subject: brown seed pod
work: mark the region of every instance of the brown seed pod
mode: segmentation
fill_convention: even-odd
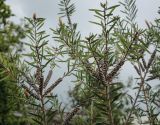
[[[62,83],[62,80],[64,79],[60,78],[58,79],[54,82],[55,83],[51,85],[45,92],[43,96],[45,96],[51,92],[61,81]]]
[[[39,89],[41,96],[43,93],[43,86],[44,80],[43,76],[40,77],[40,82]]]
[[[106,76],[107,70],[107,65],[108,67],[107,61],[101,60],[99,62],[100,69],[102,70],[103,74],[105,74]]]
[[[78,106],[74,108],[66,117],[64,121],[63,125],[68,125],[69,122],[75,115],[80,109],[80,107]]]
[[[23,74],[23,75],[26,79],[26,81],[28,84],[29,85],[38,93],[39,93],[39,90],[37,86],[35,85],[33,80],[28,76],[24,73]]]
[[[125,59],[121,59],[121,60],[115,67],[107,76],[107,78],[109,81],[116,75],[119,70],[123,65],[125,61]]]
[[[36,70],[35,76],[36,82],[36,84],[40,85],[41,81],[42,74],[41,70],[42,69],[38,66]]]
[[[25,84],[20,85],[23,87],[21,88],[24,88],[27,93],[27,95],[31,95],[29,96],[36,98],[34,99],[40,100],[39,96],[28,88]]]
[[[83,62],[83,64],[86,69],[90,74],[98,79],[100,77],[96,74],[99,74],[95,71],[94,70],[88,62]]]
[[[36,14],[37,13],[33,13],[33,20],[36,20],[37,19]]]
[[[53,72],[52,71],[51,69],[48,73],[48,74],[44,82],[43,87],[44,88],[48,85],[49,81],[51,78]]]

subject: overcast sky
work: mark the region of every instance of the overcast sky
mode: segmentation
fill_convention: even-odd
[[[58,17],[60,17],[56,14],[59,12],[59,5],[58,7],[59,0],[7,0],[7,4],[9,4],[12,10],[12,11],[16,16],[12,18],[15,22],[19,22],[20,17],[22,19],[25,17],[32,17],[33,13],[36,13],[38,17],[42,17],[46,18],[46,28],[55,28],[57,25]],[[99,7],[99,2],[105,1],[103,0],[73,0],[76,6],[76,13],[74,14],[73,21],[78,23],[78,27],[84,37],[84,34],[89,34],[90,32],[94,32],[94,33],[98,32],[97,27],[93,27],[95,26],[87,21],[94,20],[93,14],[87,10],[91,8],[95,8]],[[144,20],[153,21],[157,16],[157,19],[159,15],[157,14],[158,8],[160,5],[160,0],[137,0],[138,13],[137,17],[137,21],[141,27],[145,26]],[[122,79],[127,79],[127,77],[133,75],[134,71],[128,63],[124,66],[129,70],[125,70],[121,75]],[[56,91],[62,93],[65,91],[66,93],[66,87],[60,88],[63,86],[59,86],[59,89]],[[108,1],[110,5],[117,4],[119,0],[108,0]],[[59,76],[62,73],[58,73]],[[66,82],[68,81],[67,79]]]
[[[31,17],[33,13],[37,13],[38,16],[43,17],[47,19],[47,27],[55,27],[57,23],[58,17],[57,13],[59,12],[59,8],[58,4],[60,0],[7,0],[7,3],[10,5],[13,12],[16,16],[13,20],[18,21],[20,17],[21,18],[27,17]],[[76,10],[77,10],[74,16],[74,21],[78,23],[80,31],[84,34],[91,32],[96,32],[96,28],[91,24],[87,21],[94,19],[92,13],[87,10],[91,8],[95,8],[99,7],[99,2],[106,1],[104,0],[73,0],[76,6]],[[136,3],[139,10],[138,13],[137,18],[137,22],[142,26],[144,26],[144,20],[153,21],[154,19],[157,15],[158,6],[160,6],[160,0],[137,0],[137,3]],[[119,0],[108,0],[108,1],[110,5],[117,4]],[[124,0],[120,0],[122,1]]]

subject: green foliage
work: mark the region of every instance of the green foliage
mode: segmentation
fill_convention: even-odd
[[[18,78],[18,73],[16,67],[17,61],[19,58],[18,52],[22,49],[22,43],[21,41],[24,37],[23,30],[21,26],[15,24],[9,20],[11,16],[13,16],[9,6],[5,4],[5,0],[0,0],[0,124],[5,125],[11,125],[18,124],[16,125],[22,124],[26,124],[27,118],[25,112],[25,104],[24,97],[21,90],[17,85],[18,81],[17,76]],[[15,51],[13,53],[12,49],[13,50]]]
[[[68,20],[68,24],[64,24],[61,19],[59,22],[59,27],[57,30],[53,30],[55,40],[60,42],[63,50],[63,54],[68,54],[69,56],[68,60],[76,61],[76,71],[74,74],[76,77],[78,85],[75,87],[74,91],[70,93],[73,98],[74,104],[82,105],[82,115],[77,115],[75,120],[70,122],[73,124],[77,124],[77,121],[82,122],[79,124],[111,124],[109,125],[122,124],[126,125],[135,123],[135,118],[139,119],[137,121],[141,124],[145,124],[149,123],[151,125],[158,124],[158,115],[154,114],[156,113],[157,106],[155,106],[153,99],[154,99],[152,87],[148,82],[146,82],[150,69],[154,69],[151,66],[154,62],[157,49],[157,45],[155,43],[159,41],[156,39],[155,34],[150,36],[155,30],[151,30],[150,26],[148,26],[148,29],[140,29],[136,23],[135,20],[137,12],[136,1],[134,0],[126,0],[120,3],[124,8],[123,13],[126,14],[126,19],[122,19],[118,16],[114,16],[114,11],[119,5],[108,7],[108,2],[100,3],[101,9],[89,9],[95,13],[95,17],[99,20],[97,21],[89,21],[92,23],[101,27],[103,33],[97,34],[91,34],[83,40],[80,36],[75,27],[73,28],[77,24],[71,24],[71,17],[72,13],[70,14],[65,13]],[[138,75],[137,85],[135,88],[137,91],[135,99],[131,94],[125,93],[129,96],[125,96],[122,92],[123,89],[128,90],[118,82],[115,87],[114,83],[120,70],[123,66],[126,61],[128,61],[132,64],[136,71]],[[146,63],[145,55],[150,55],[150,59]],[[154,46],[155,48],[154,52],[150,52],[149,48]],[[149,119],[146,121],[142,121],[147,117]],[[127,106],[127,109],[122,107]],[[146,22],[147,26],[149,24]],[[72,48],[76,48],[76,50]]]
[[[126,18],[127,20],[130,24],[134,23],[138,10],[136,6],[136,0],[124,0],[124,2],[120,2],[120,4],[124,6],[125,10],[120,12],[124,12],[122,13],[126,14]]]
[[[61,0],[59,5],[60,7],[60,16],[59,23],[56,29],[51,29],[53,33],[53,39],[58,43],[59,47],[48,47],[48,41],[49,37],[43,29],[45,18],[36,18],[36,14],[33,14],[33,18],[26,18],[28,23],[28,27],[25,35],[27,36],[29,41],[25,43],[28,47],[27,53],[22,54],[28,58],[22,63],[15,58],[16,67],[8,60],[3,57],[2,68],[7,70],[2,70],[2,73],[10,73],[9,77],[13,77],[16,82],[20,84],[26,97],[27,110],[30,112],[26,116],[31,115],[32,123],[38,125],[96,125],[121,125],[142,124],[157,125],[160,123],[159,116],[159,101],[160,97],[159,92],[159,86],[155,89],[150,80],[160,79],[159,72],[159,19],[155,20],[154,24],[146,22],[147,28],[140,28],[136,22],[137,9],[135,0],[125,0],[119,4],[125,8],[121,11],[126,15],[125,19],[115,15],[115,11],[120,5],[115,5],[109,6],[108,2],[100,2],[100,9],[90,9],[94,14],[97,21],[89,21],[94,25],[96,25],[101,28],[101,32],[96,34],[92,33],[88,36],[82,38],[80,33],[77,29],[77,24],[72,22],[71,18],[75,10],[75,5],[69,0]],[[54,89],[62,82],[65,77],[71,75],[71,74],[75,76],[75,81],[72,81],[76,84],[74,90],[69,93],[73,100],[72,108],[74,109],[68,112],[62,108],[62,104],[58,101],[57,96],[53,94]],[[127,85],[119,80],[119,75],[126,62],[129,62],[135,70],[136,74],[133,85]],[[57,63],[67,62],[67,72],[52,82],[53,70],[57,67]],[[62,21],[63,17],[67,18],[68,22]],[[8,80],[8,75],[6,78],[2,75],[4,79],[0,80]],[[2,98],[5,103],[7,98]],[[49,69],[46,76],[45,77],[46,71]],[[131,92],[136,94],[134,96]],[[5,113],[7,109],[5,106],[5,112]],[[3,92],[6,89],[2,89]]]
[[[77,120],[81,120],[81,123],[82,121],[84,125],[90,124],[91,125],[96,125],[109,124],[108,119],[109,121],[108,117],[106,120],[106,112],[108,112],[109,108],[104,105],[108,103],[108,101],[106,99],[106,87],[104,87],[100,81],[98,81],[91,76],[87,74],[82,74],[81,72],[81,75],[77,75],[77,82],[76,80],[77,85],[75,86],[74,90],[69,93],[73,100],[73,105],[77,105],[78,104],[82,106],[82,110],[80,114],[72,122],[72,124],[76,124]],[[110,89],[111,92],[109,93],[111,97],[111,104],[113,108],[112,107],[115,117],[114,115],[115,124],[117,124],[119,125],[123,123],[126,113],[125,115],[125,112],[127,109],[128,104],[126,103],[130,100],[128,100],[125,92],[125,88],[122,83],[113,83],[113,84]]]
[[[16,26],[13,22],[9,21],[9,18],[13,15],[11,11],[9,6],[5,4],[5,2],[6,1],[2,0],[0,2],[0,44],[1,44],[0,48],[0,52],[8,52],[11,47],[11,46],[19,44],[19,50],[21,47],[21,39],[25,37],[24,36],[23,31],[24,31],[21,26],[17,25]]]
[[[67,17],[69,25],[73,24],[72,23],[70,17],[70,15],[71,17],[74,12],[75,12],[75,8],[74,4],[71,4],[71,0],[61,0],[59,5],[60,7],[60,13],[59,13],[61,16],[62,17],[68,16]]]
[[[29,26],[26,32],[26,36],[28,37],[30,41],[25,43],[30,49],[26,54],[23,54],[27,57],[30,58],[30,61],[24,60],[24,64],[25,66],[26,64],[27,68],[26,70],[22,69],[20,69],[21,74],[23,78],[21,81],[21,85],[24,89],[28,98],[28,103],[29,101],[30,107],[29,114],[31,115],[33,120],[36,124],[43,125],[49,125],[53,123],[56,124],[62,124],[64,120],[63,114],[64,110],[61,105],[57,100],[57,96],[52,94],[53,90],[61,83],[66,76],[70,75],[70,74],[73,69],[67,69],[69,70],[65,73],[63,75],[53,82],[51,80],[53,73],[53,69],[55,68],[58,55],[62,54],[57,50],[61,50],[58,48],[52,48],[56,51],[53,51],[48,45],[48,36],[44,30],[42,30],[44,23],[45,19],[36,17],[36,13],[35,15],[34,13],[33,18],[26,18],[27,21]],[[46,77],[44,76],[46,68],[50,68],[50,69]]]

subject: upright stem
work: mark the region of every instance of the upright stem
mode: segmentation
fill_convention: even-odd
[[[108,65],[109,67],[108,62],[108,40],[109,36],[107,35],[109,35],[107,29],[107,23],[106,12],[107,8],[106,10],[107,6],[107,2],[106,1],[106,5],[103,11],[104,16],[103,19],[104,27],[102,27],[103,32],[105,40],[105,50],[104,55],[105,53],[104,64],[102,65],[105,65],[106,69],[107,70],[108,70]],[[109,110],[109,114],[110,124],[113,125],[114,125],[114,121],[112,108],[111,104],[110,95],[110,83],[106,81],[108,80],[106,76],[107,75],[107,71],[104,71],[106,72],[103,72],[104,77],[105,75],[105,81],[108,83],[105,83],[106,87],[106,95],[107,107],[105,107]]]
[[[42,120],[43,124],[43,125],[47,125],[46,116],[45,109],[43,96],[41,96],[41,109],[43,116],[43,120],[42,118],[43,122]]]
[[[91,118],[90,125],[93,125],[93,100],[91,100]]]
[[[109,65],[108,64],[110,63],[108,62],[108,55],[110,55],[108,54],[108,39],[109,39],[109,34],[107,30],[107,23],[108,22],[106,17],[106,8],[107,8],[107,4],[106,4],[106,8],[104,8],[103,13],[104,14],[104,17],[103,17],[104,19],[103,20],[104,21],[104,27],[102,27],[102,29],[104,33],[104,38],[105,38],[105,51],[104,51],[104,55],[106,56],[104,57],[104,64],[106,68],[106,73],[105,73],[105,77],[107,75],[108,67]],[[107,3],[107,2],[106,2]]]
[[[106,101],[107,101],[108,108],[107,109],[109,110],[109,119],[110,119],[110,123],[111,125],[114,125],[114,119],[113,119],[112,107],[111,107],[111,101],[110,101],[110,84],[108,83],[108,86],[106,86]],[[109,109],[108,109],[109,108]]]
[[[38,82],[39,92],[41,107],[42,119],[41,123],[42,121],[43,125],[47,125],[46,117],[45,106],[44,102],[43,89],[43,82],[42,77],[43,79],[42,71],[43,73],[42,68],[42,63],[39,47],[39,41],[37,39],[37,29],[36,23],[35,21],[34,25],[35,23],[34,28],[35,26],[34,31],[35,37],[34,35],[36,43],[35,46],[36,60],[35,60],[37,64],[36,71],[37,69],[36,78],[37,83]],[[33,20],[36,21],[36,20],[37,19]]]
[[[142,88],[142,83],[140,83],[140,86],[136,97],[132,106],[131,110],[128,115],[127,119],[124,125],[128,125],[130,119],[134,109],[135,109],[135,106],[137,102],[138,98]]]
[[[148,71],[148,68],[147,68],[145,73],[143,77],[141,71],[140,66],[140,62],[138,62],[139,69],[140,73],[140,77],[142,85],[142,90],[144,94],[144,98],[146,105],[148,117],[150,125],[152,125],[152,121],[150,113],[149,108],[147,97],[147,95],[144,84],[146,83],[144,81]]]
[[[66,2],[65,3],[65,9],[68,22],[69,25],[72,30],[72,23],[69,13],[68,8]]]
[[[147,110],[149,117],[150,125],[152,125],[151,122],[152,124],[151,120],[152,121],[150,118],[149,108],[148,104],[147,97],[144,86],[144,81],[147,75],[149,68],[150,67],[147,68],[143,76],[142,75],[140,68],[140,67],[139,63],[141,62],[138,62],[140,75],[141,82],[140,85],[138,92],[133,104],[130,112],[124,125],[128,125],[129,121],[134,109],[138,99],[140,92],[143,90],[145,98],[147,109]]]

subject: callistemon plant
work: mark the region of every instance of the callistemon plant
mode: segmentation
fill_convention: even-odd
[[[31,100],[30,103],[32,106],[30,114],[33,115],[33,120],[39,124],[42,125],[49,125],[50,122],[53,122],[54,124],[63,122],[63,120],[60,114],[60,104],[59,106],[58,101],[56,98],[52,93],[56,86],[60,84],[62,82],[63,78],[69,75],[73,69],[69,70],[56,80],[55,81],[51,81],[51,79],[53,72],[51,68],[49,67],[55,67],[56,63],[56,59],[58,55],[58,51],[55,51],[55,53],[49,51],[51,50],[48,46],[48,40],[47,40],[49,35],[46,35],[45,31],[41,30],[43,26],[44,22],[45,19],[36,17],[36,13],[35,15],[34,13],[33,18],[25,18],[28,22],[28,30],[26,33],[30,41],[26,43],[30,50],[27,50],[27,54],[23,54],[31,61],[24,60],[28,66],[29,72],[27,72],[21,71],[21,73],[24,78],[24,79],[21,84],[21,85],[25,90],[25,94],[28,98],[32,98],[32,102]],[[45,72],[46,68],[50,70],[46,73]],[[46,77],[44,74],[47,74]]]
[[[146,21],[146,28],[140,28],[136,22],[137,9],[135,0],[126,0],[120,2],[120,5],[114,5],[110,6],[107,0],[105,2],[101,2],[99,9],[90,9],[90,11],[94,13],[95,20],[89,21],[101,29],[98,33],[91,33],[86,36],[81,36],[81,33],[77,30],[78,25],[72,21],[72,16],[75,11],[75,6],[71,2],[71,0],[60,0],[60,15],[58,27],[52,29],[54,41],[58,47],[48,46],[48,41],[49,37],[43,29],[45,19],[36,17],[35,13],[32,18],[25,18],[28,22],[28,29],[25,33],[29,40],[26,44],[28,47],[25,60],[23,66],[26,65],[27,67],[23,69],[18,69],[23,79],[18,78],[20,82],[30,106],[27,107],[35,123],[42,125],[123,125],[140,124],[158,125],[160,124],[159,115],[160,100],[159,87],[155,89],[155,85],[151,84],[151,80],[159,79],[160,60],[159,55],[160,47],[159,43],[160,37],[160,21],[158,18],[153,24]],[[74,83],[79,83],[71,93],[74,101],[75,101],[74,108],[70,113],[64,111],[61,107],[61,105],[56,97],[53,93],[56,87],[61,83],[65,77],[72,74],[76,77]],[[125,72],[129,72],[132,67],[136,74],[133,74],[134,81],[133,81],[132,85],[123,84],[118,78],[122,68]],[[54,75],[54,68],[61,62],[65,62],[68,70],[55,80],[51,80]],[[122,11],[125,17],[116,16],[115,10],[121,5],[124,9]],[[125,63],[131,64],[128,70],[125,66]],[[66,17],[67,23],[62,19]]]
[[[158,44],[158,40],[151,37],[156,35],[158,37],[157,32],[159,32],[158,25],[154,26],[146,21],[147,29],[141,29],[136,22],[137,9],[135,0],[127,0],[121,1],[119,5],[115,5],[109,6],[109,1],[101,2],[99,9],[89,9],[94,13],[95,19],[90,21],[93,25],[94,24],[101,29],[99,33],[92,33],[88,36],[82,37],[79,31],[77,31],[78,24],[73,22],[72,17],[75,11],[75,6],[71,2],[71,0],[61,0],[59,6],[60,4],[60,13],[61,17],[59,21],[59,25],[57,29],[53,29],[54,39],[59,42],[64,53],[68,55],[70,61],[76,61],[78,70],[77,69],[75,75],[80,86],[76,91],[77,96],[72,96],[81,98],[83,100],[79,101],[76,97],[75,100],[79,103],[84,103],[85,107],[88,112],[89,109],[89,116],[87,115],[83,117],[83,114],[79,119],[80,122],[82,118],[88,119],[81,124],[75,123],[79,125],[83,124],[87,121],[87,125],[99,124],[102,125],[127,125],[132,124],[137,120],[140,124],[144,123],[152,125],[156,123],[156,117],[157,119],[156,111],[157,107],[153,102],[153,95],[151,98],[150,94],[152,93],[150,85],[146,82],[151,66],[154,62],[156,55]],[[137,84],[133,85],[137,91],[135,97],[126,91],[124,91],[125,87],[121,86],[121,82],[116,82],[120,72],[126,62],[131,64],[134,68],[138,75],[138,79],[136,76]],[[124,17],[116,16],[115,11],[120,5],[124,8],[122,11]],[[93,110],[95,110],[99,112],[97,117],[93,117],[94,115]],[[125,109],[123,104],[126,97],[127,94],[127,103]],[[145,58],[146,55],[151,57],[147,62]],[[62,19],[66,16],[67,23]],[[154,51],[150,50],[150,46],[154,48]],[[145,122],[143,121],[146,117],[148,118]],[[141,106],[145,103],[145,108]],[[78,95],[80,90],[81,89],[80,95]],[[85,118],[90,116],[90,119]]]

